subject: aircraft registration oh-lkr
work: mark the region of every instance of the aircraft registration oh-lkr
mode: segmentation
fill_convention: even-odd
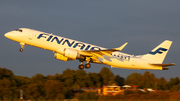
[[[145,70],[166,70],[170,69],[167,66],[177,65],[173,63],[166,64],[162,64],[165,57],[172,43],[172,41],[166,40],[163,42],[158,46],[148,53],[144,55],[140,55],[136,56],[127,54],[120,52],[127,44],[128,43],[126,43],[121,46],[117,48],[109,49],[89,44],[83,42],[77,41],[63,37],[57,36],[52,34],[48,34],[48,33],[35,30],[26,28],[20,28],[9,32],[5,34],[5,38],[6,37],[14,41],[19,42],[21,46],[20,51],[22,52],[24,48],[24,45],[28,45],[37,47],[55,52],[54,56],[57,59],[64,61],[74,60],[78,59],[81,63],[79,66],[79,69],[89,68],[91,67],[90,63],[97,63],[109,65],[109,66],[119,68]],[[85,67],[83,64],[84,60],[86,62]]]

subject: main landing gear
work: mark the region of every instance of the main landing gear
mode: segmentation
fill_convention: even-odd
[[[85,60],[78,60],[82,63],[77,67],[80,69],[84,69],[84,67],[87,69],[89,69],[91,67],[90,63],[89,63],[91,59],[88,57],[87,56]],[[87,61],[88,62],[84,65],[86,66],[83,65],[83,61]]]
[[[20,42],[21,48],[20,47],[19,51],[22,52],[24,47],[25,43]]]
[[[87,69],[89,69],[91,67],[90,63],[86,63],[85,66],[84,66],[82,61],[81,64],[77,67],[80,69],[84,69],[84,67]]]
[[[87,61],[86,65],[85,63],[85,68],[88,69],[91,67],[90,63],[88,63],[92,60],[91,59],[90,57],[87,57],[81,60],[78,61],[81,62],[81,63],[78,68],[80,69],[84,69],[83,61]]]

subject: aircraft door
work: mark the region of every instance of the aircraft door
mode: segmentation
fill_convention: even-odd
[[[32,40],[34,36],[34,34],[35,34],[33,30],[30,29],[29,32],[29,36],[28,36],[30,40]]]
[[[136,58],[134,58],[136,57],[132,58],[132,66],[135,66],[136,64]]]

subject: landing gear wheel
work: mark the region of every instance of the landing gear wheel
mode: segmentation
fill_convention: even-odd
[[[82,63],[81,66],[80,64],[78,68],[82,70],[83,68],[84,70],[84,65]]]
[[[20,47],[19,51],[22,52],[24,47],[25,43],[20,42],[21,48]]]
[[[21,48],[18,50],[21,52],[24,50]]]
[[[88,69],[92,66],[88,63],[86,63],[85,66],[86,69]]]

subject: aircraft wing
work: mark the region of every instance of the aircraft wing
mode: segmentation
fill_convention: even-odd
[[[84,51],[80,51],[80,54],[86,56],[94,57],[97,58],[98,57],[103,58],[103,55],[108,55],[106,56],[112,57],[111,54],[112,52],[117,51],[121,51],[128,43],[127,42],[121,46],[117,48],[110,49],[102,50],[96,50]]]

